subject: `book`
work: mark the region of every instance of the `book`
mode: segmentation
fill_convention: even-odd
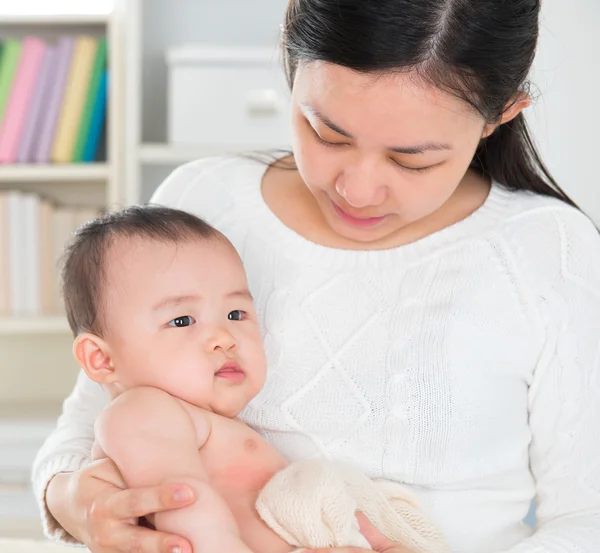
[[[21,43],[15,40],[7,40],[4,44],[2,55],[2,63],[0,67],[0,124],[2,124],[4,117],[6,104],[11,91],[14,78],[21,54]]]
[[[14,190],[6,191],[6,205],[8,229],[8,261],[10,286],[9,311],[12,316],[22,316],[26,314],[26,291],[24,275],[26,268],[25,258],[23,254],[25,249],[25,235],[23,231],[23,224],[25,212],[25,203],[23,200],[23,193]]]
[[[56,74],[57,48],[53,46],[48,46],[45,52],[41,67],[27,116],[17,156],[17,163],[29,163],[34,161],[34,152],[39,140],[40,133],[42,128],[47,101],[48,93],[52,86],[52,80]]]
[[[51,87],[48,94],[47,103],[44,109],[45,113],[40,128],[39,141],[35,150],[34,160],[38,163],[48,163],[50,160],[50,155],[56,131],[56,127],[63,102],[66,81],[71,62],[75,42],[73,37],[62,37],[59,41],[57,48],[56,61],[56,68],[51,80]]]
[[[54,163],[72,163],[75,145],[88,89],[91,81],[93,66],[98,46],[98,40],[91,37],[81,36],[76,39],[75,49],[67,80],[66,88],[58,124],[57,130],[52,149],[51,158]]]
[[[8,217],[6,193],[0,190],[0,317],[10,315],[10,289],[9,270]]]
[[[62,296],[61,283],[61,277],[62,263],[65,247],[72,237],[75,227],[74,213],[72,208],[59,206],[54,209],[52,217],[52,261],[53,269],[52,273],[53,313],[64,313],[64,304]]]
[[[54,270],[52,226],[53,204],[44,198],[40,203],[39,214],[39,242],[40,268],[39,272],[40,278],[40,302],[41,312],[44,316],[53,314],[53,274]]]
[[[40,230],[39,226],[40,220],[39,210],[40,206],[40,197],[34,194],[24,194],[21,198],[23,205],[22,209],[23,215],[23,219],[21,229],[23,248],[21,261],[23,269],[22,275],[23,285],[25,292],[23,310],[23,314],[27,316],[41,315],[41,304],[40,293],[41,289],[40,280]]]
[[[103,84],[102,79],[106,67],[107,53],[107,43],[106,38],[100,38],[92,72],[92,76],[86,99],[73,157],[73,162],[77,163],[83,161],[84,150],[90,131],[94,109],[97,103],[101,88]]]
[[[4,118],[0,131],[0,163],[11,164],[16,161],[19,146],[28,110],[30,106],[36,82],[39,75],[42,61],[47,47],[42,40],[32,37],[26,37],[23,42],[19,64],[15,75],[11,93],[6,105]]]
[[[94,162],[107,162],[107,131],[108,123],[107,118],[105,115],[102,125],[102,129],[99,136],[98,143],[96,151],[94,158]]]
[[[99,91],[94,108],[90,128],[82,157],[84,162],[91,162],[95,161],[99,143],[105,121],[105,117],[107,104],[108,82],[108,72],[104,71],[101,80]]]

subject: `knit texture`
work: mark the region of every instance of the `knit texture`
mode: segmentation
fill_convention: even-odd
[[[358,471],[344,464],[319,459],[294,462],[273,476],[260,493],[256,505],[259,515],[284,541],[297,547],[312,548],[354,546],[371,549],[370,544],[361,533],[355,512],[362,512],[382,534],[391,540],[404,546],[413,553],[450,553],[441,533],[422,513],[416,500],[406,486],[383,480],[371,480]]]
[[[315,245],[286,227],[265,205],[259,187],[266,167],[257,161],[240,158],[219,158],[196,161],[178,169],[158,190],[152,201],[189,211],[204,218],[231,239],[245,263],[266,345],[269,364],[267,384],[241,417],[291,460],[325,458],[346,463],[370,477],[408,484],[431,520],[442,529],[454,553],[597,553],[600,549],[600,275],[600,237],[586,216],[556,200],[524,192],[509,192],[495,183],[485,204],[465,220],[414,243],[387,251],[338,250]],[[43,491],[51,474],[68,468],[92,446],[93,420],[105,401],[101,389],[82,376],[56,430],[39,453],[34,470],[34,486],[43,508]],[[537,504],[537,528],[534,534],[523,522],[533,498]],[[48,532],[60,537],[60,530],[49,525]]]

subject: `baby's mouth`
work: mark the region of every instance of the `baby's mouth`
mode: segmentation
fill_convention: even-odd
[[[240,366],[236,361],[227,361],[215,374],[215,376],[229,380],[235,381],[239,381],[244,380],[245,376],[244,372]]]

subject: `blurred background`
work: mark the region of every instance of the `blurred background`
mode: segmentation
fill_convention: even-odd
[[[277,49],[286,0],[19,0],[0,0],[0,536],[40,537],[38,514],[29,487],[29,474],[34,454],[54,425],[64,397],[71,391],[78,369],[71,356],[71,338],[62,311],[55,265],[72,230],[101,211],[147,200],[163,179],[178,165],[203,156],[254,149],[289,146],[288,97]],[[532,75],[535,104],[528,115],[546,162],[562,186],[600,226],[600,184],[596,166],[599,146],[600,112],[596,106],[600,80],[600,34],[600,3],[596,0],[544,0],[540,48]]]

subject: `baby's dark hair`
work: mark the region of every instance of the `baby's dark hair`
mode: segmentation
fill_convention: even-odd
[[[116,240],[138,238],[174,244],[196,240],[227,240],[220,232],[201,219],[184,211],[156,205],[130,207],[119,211],[108,213],[83,225],[75,234],[65,251],[62,268],[62,288],[68,322],[75,337],[86,331],[102,337],[102,313],[103,289],[106,282],[106,264],[107,253]]]

